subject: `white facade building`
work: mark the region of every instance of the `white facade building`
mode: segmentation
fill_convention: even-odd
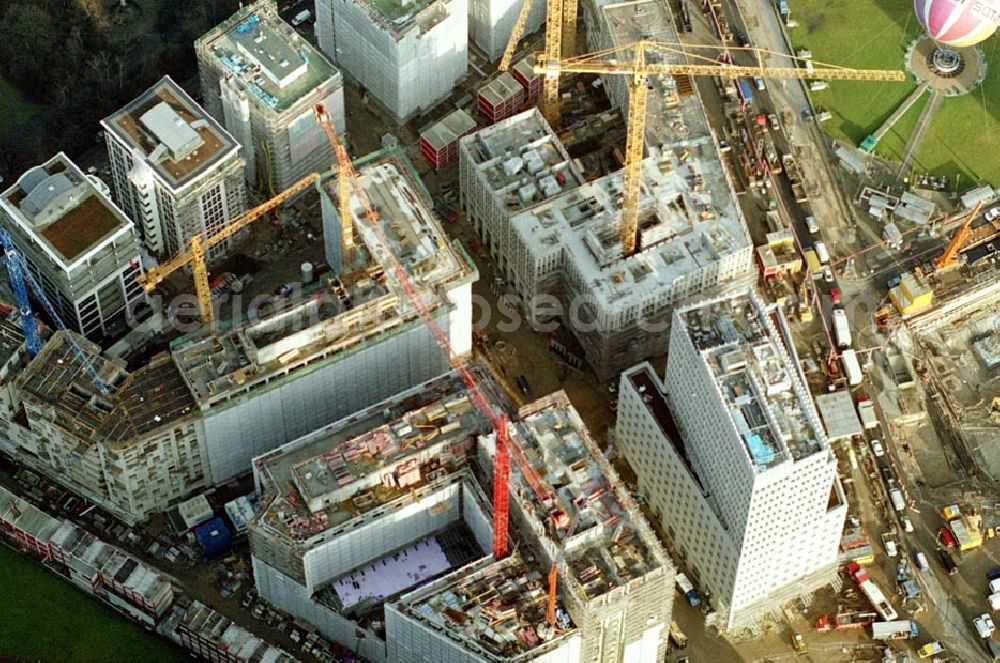
[[[314,105],[323,103],[340,135],[345,133],[343,86],[342,74],[316,49],[280,18],[273,0],[260,0],[245,7],[195,42],[204,107],[240,142],[246,162],[246,181],[269,195],[282,190],[308,174],[327,171],[336,158],[325,133],[315,118]]]
[[[502,274],[520,298],[520,304],[532,324],[559,319],[576,335],[597,375],[608,377],[644,358],[664,354],[671,310],[686,299],[719,289],[745,287],[753,279],[752,243],[700,105],[684,105],[684,114],[672,125],[676,141],[652,148],[643,163],[637,253],[623,257],[620,235],[622,192],[621,171],[587,183],[538,111],[528,111],[461,139],[459,152],[462,205]]]
[[[515,23],[525,1],[532,2],[521,39],[534,33],[543,25],[546,15],[546,3],[535,0],[469,0],[469,36],[471,41],[485,53],[490,61],[497,60],[503,55]]]
[[[317,0],[315,30],[320,48],[383,106],[401,124],[414,116],[427,111],[450,94],[455,86],[465,77],[468,64],[468,0],[418,0],[414,2],[358,0]]]
[[[112,201],[105,184],[95,177],[86,175],[62,152],[46,162],[25,172],[12,187],[0,194],[0,222],[9,232],[32,272],[66,325],[93,340],[111,339],[127,331],[129,318],[137,305],[146,302],[146,297],[136,280],[141,270],[139,237],[134,224]]]
[[[225,228],[230,220],[246,210],[247,200],[244,173],[245,163],[239,144],[169,77],[164,77],[130,104],[102,121],[114,179],[116,198],[140,228],[146,247],[153,255],[164,258],[187,249],[191,238],[198,233],[208,238]],[[231,238],[209,249],[207,257],[216,260],[226,254],[236,239]]]
[[[797,361],[783,315],[778,307],[767,307],[750,291],[693,304],[674,313],[665,383],[660,381],[648,364],[641,364],[622,374],[617,426],[618,447],[636,472],[639,486],[693,579],[712,596],[724,629],[753,628],[758,617],[778,610],[783,603],[836,581],[837,552],[846,514],[846,501],[837,474],[837,465]]]

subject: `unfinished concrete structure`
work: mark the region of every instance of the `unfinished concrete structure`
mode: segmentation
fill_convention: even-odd
[[[283,190],[307,174],[327,171],[336,158],[324,132],[315,119],[313,106],[323,102],[339,133],[345,132],[342,75],[325,57],[281,19],[272,0],[260,0],[245,7],[195,42],[204,107],[218,119],[243,147],[247,182],[267,193]]]
[[[594,371],[603,379],[644,358],[665,353],[671,310],[683,300],[721,288],[745,287],[753,278],[752,247],[743,218],[700,105],[695,97],[679,105],[679,121],[670,125],[673,141],[651,150],[643,165],[637,253],[624,258],[620,240],[622,177],[620,172],[586,183],[547,124],[536,111],[529,111],[464,138],[460,144],[460,165],[463,206],[532,324],[560,317],[579,340]]]
[[[247,207],[244,173],[245,164],[240,145],[169,77],[165,77],[123,108],[102,121],[113,176],[116,199],[139,227],[146,247],[155,256],[163,258],[187,249],[191,237],[197,234],[208,237],[216,234]],[[235,241],[234,237],[209,249],[207,256],[210,260],[225,256]]]
[[[11,439],[17,460],[46,475],[130,524],[142,520],[153,512],[165,509],[192,491],[204,487],[207,470],[200,424],[194,400],[169,356],[163,353],[130,375],[121,366],[101,358],[97,347],[78,338],[82,352],[104,382],[114,387],[113,395],[102,396],[62,331],[48,339],[41,352],[19,373],[17,394],[4,417],[15,434]]]
[[[637,474],[639,486],[694,581],[712,595],[721,629],[755,629],[762,614],[777,614],[784,603],[836,582],[838,547],[846,515],[846,500],[837,475],[837,465],[800,369],[789,330],[780,307],[765,306],[750,290],[691,305],[675,312],[665,382],[660,381],[649,364],[641,364],[622,374],[616,436],[622,453]]]
[[[128,330],[128,316],[137,305],[146,301],[145,295],[135,279],[141,271],[139,238],[134,225],[111,200],[106,185],[95,177],[85,175],[65,154],[59,153],[48,161],[25,172],[16,183],[0,195],[0,222],[10,234],[26,260],[31,271],[66,325],[93,340],[112,338]]]
[[[466,74],[468,62],[468,0],[317,0],[315,30],[320,48],[371,95],[401,124],[419,113],[430,110],[438,102],[447,97],[455,86]]]
[[[352,195],[353,224],[350,261],[344,270],[333,260],[336,278],[317,286],[311,296],[287,302],[270,315],[238,323],[222,334],[204,330],[175,342],[171,353],[202,414],[206,451],[214,484],[249,470],[251,458],[448,370],[448,361],[432,333],[412,305],[370,226],[358,220],[364,212]],[[479,276],[459,245],[450,243],[432,209],[432,204],[408,161],[397,152],[377,155],[359,168],[359,178],[371,203],[380,211],[381,227],[396,257],[460,357],[472,351],[472,282]],[[342,238],[335,199],[336,178],[326,177],[319,184],[326,235]]]
[[[491,476],[492,435],[489,422],[471,405],[459,376],[451,372],[254,460],[255,480],[267,502],[250,527],[255,579],[261,596],[294,615],[312,622],[330,637],[373,661],[619,661],[658,662],[665,652],[673,584],[672,567],[562,392],[522,410],[515,435],[534,466],[556,497],[557,504],[540,505],[520,473],[514,472],[511,509],[512,530],[522,534],[525,545],[501,563],[489,556],[492,542],[491,506],[478,476]],[[567,558],[558,564],[559,596],[555,625],[547,625],[547,570],[563,547]],[[472,367],[491,398],[500,390],[479,367]],[[553,529],[545,515],[553,508],[564,514]],[[579,519],[574,535],[564,540],[570,519]]]

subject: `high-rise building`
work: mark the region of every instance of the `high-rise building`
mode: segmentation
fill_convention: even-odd
[[[111,200],[107,186],[97,177],[86,175],[62,152],[48,161],[27,171],[8,189],[0,195],[0,222],[8,231],[25,258],[32,273],[66,325],[93,340],[110,339],[128,330],[128,315],[138,305],[147,301],[136,279],[142,267],[139,238],[134,225]]]
[[[838,547],[846,515],[846,501],[837,473],[837,461],[829,445],[795,354],[790,332],[780,307],[764,305],[750,290],[678,309],[672,323],[665,383],[656,376],[649,364],[640,364],[621,375],[617,428],[618,449],[633,467],[652,512],[693,578],[711,595],[723,629],[754,628],[757,619],[836,580]]]
[[[199,234],[205,237],[215,235],[247,208],[244,163],[240,144],[186,94],[168,75],[127,105],[102,121],[113,174],[116,199],[139,227],[146,247],[155,256],[163,258],[186,249],[192,236]],[[232,238],[211,248],[206,256],[211,260],[222,257],[236,240]]]
[[[245,7],[195,42],[204,107],[243,145],[247,182],[267,193],[283,190],[307,174],[327,171],[336,158],[325,133],[315,119],[314,106],[322,102],[341,135],[345,130],[342,74],[317,50],[279,17],[273,0],[260,0]]]
[[[455,86],[466,74],[468,62],[468,0],[388,0],[376,2],[369,0],[317,0],[315,29],[320,48],[384,107],[400,123],[431,108],[450,94]]]
[[[523,38],[538,30],[544,22],[546,14],[546,2],[535,0],[469,0],[469,37],[486,55],[489,60],[494,61],[499,59],[503,54],[518,16],[525,2],[532,2],[522,35]]]

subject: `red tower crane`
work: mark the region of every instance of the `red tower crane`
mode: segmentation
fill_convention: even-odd
[[[378,216],[370,202],[347,152],[322,104],[318,104],[313,108],[317,121],[324,130],[338,160],[337,169],[340,177],[348,177],[355,195],[363,206],[365,219],[376,238],[379,250],[403,288],[410,302],[431,330],[439,346],[448,358],[449,362],[458,372],[474,405],[488,420],[496,433],[496,445],[494,458],[493,515],[493,555],[498,560],[508,555],[508,531],[510,464],[511,454],[541,504],[549,508],[554,508],[555,500],[521,450],[511,437],[507,415],[492,408],[472,373],[455,353],[446,334],[438,324],[394,253],[380,225]],[[353,219],[341,219],[345,233],[350,233]],[[340,200],[341,210],[349,210],[348,201]],[[346,189],[341,181],[341,196]]]

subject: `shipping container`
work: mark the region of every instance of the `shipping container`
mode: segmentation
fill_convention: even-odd
[[[917,637],[919,633],[917,623],[910,620],[897,620],[895,621],[873,622],[871,626],[873,640],[883,640],[908,639]]]
[[[851,386],[856,386],[862,383],[863,375],[855,351],[851,349],[847,349],[842,352],[841,358],[848,381]]]
[[[838,347],[843,348],[849,348],[852,344],[852,337],[850,329],[850,325],[846,314],[843,309],[833,309],[832,317],[835,337]]]

